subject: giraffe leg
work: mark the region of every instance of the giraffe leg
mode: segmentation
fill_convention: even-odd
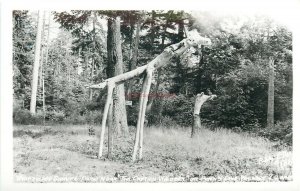
[[[147,69],[147,74],[144,79],[139,103],[140,103],[139,110],[137,126],[136,133],[134,149],[132,157],[132,159],[133,163],[136,159],[136,156],[139,149],[139,159],[143,158],[142,157],[142,152],[143,134],[143,130],[145,115],[146,108],[148,99],[148,95],[150,90],[152,75],[154,67],[150,69]]]
[[[142,94],[142,93],[140,94],[139,105],[139,109],[137,125],[136,132],[135,142],[132,158],[133,163],[136,159],[137,151],[138,151],[138,147],[140,139],[140,123],[142,111],[143,101],[144,103],[144,97]],[[142,90],[141,92],[143,92],[144,92],[146,79],[147,79],[147,75],[146,77],[145,75],[143,83]]]
[[[134,148],[132,156],[132,161],[135,162],[138,148],[138,146],[140,138],[140,133],[139,118],[141,117],[138,117],[138,119],[136,131],[135,141]],[[142,102],[140,98],[140,103]]]
[[[145,117],[146,110],[147,106],[148,98],[150,90],[152,77],[153,76],[153,72],[154,68],[150,68],[150,66],[147,70],[147,76],[145,84],[145,91],[143,92],[144,94],[144,99],[142,105],[141,117],[140,124],[140,134],[139,139],[140,137],[139,146],[139,160],[143,159],[142,158],[143,148],[143,132]]]
[[[113,136],[114,132],[113,123],[113,99],[111,99],[110,107],[109,107],[107,123],[108,131],[108,151],[107,158],[109,158],[109,160],[112,156],[113,146]]]
[[[109,111],[110,104],[112,100],[112,93],[114,88],[114,84],[110,83],[108,83],[107,88],[107,97],[103,114],[102,120],[101,135],[100,133],[99,145],[98,158],[100,159],[102,156],[103,148],[104,136],[106,124],[108,113],[108,109]]]

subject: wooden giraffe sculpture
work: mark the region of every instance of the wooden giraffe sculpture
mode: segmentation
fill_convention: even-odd
[[[131,71],[110,78],[99,84],[93,85],[88,88],[95,89],[102,89],[107,87],[107,97],[102,118],[101,131],[99,143],[99,149],[98,158],[102,157],[104,137],[105,130],[107,118],[110,106],[112,103],[112,93],[114,88],[118,85],[137,76],[144,74],[144,79],[139,101],[139,109],[135,140],[134,149],[132,157],[132,161],[136,160],[137,153],[139,150],[139,159],[142,159],[143,143],[143,132],[145,117],[147,103],[153,75],[153,71],[157,69],[170,63],[171,58],[182,55],[185,51],[191,47],[202,45],[211,45],[211,40],[207,38],[200,36],[196,29],[192,31],[186,33],[187,38],[178,43],[171,45],[164,49],[164,51],[148,64],[137,68]]]

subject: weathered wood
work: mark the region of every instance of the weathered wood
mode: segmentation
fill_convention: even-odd
[[[149,67],[147,70],[147,77],[145,81],[146,87],[144,92],[142,92],[142,96],[144,96],[144,99],[142,105],[141,116],[140,114],[141,118],[140,121],[138,121],[140,124],[140,133],[139,150],[139,160],[143,159],[142,158],[143,146],[143,133],[145,118],[146,109],[149,96],[150,89],[151,85],[151,82],[153,75],[154,68],[153,67]]]
[[[196,96],[194,109],[193,118],[193,122],[191,134],[191,137],[195,137],[193,136],[198,133],[196,132],[203,127],[201,127],[200,111],[202,106],[206,101],[214,99],[217,96],[215,95],[204,95],[203,91],[201,94],[197,94]]]
[[[137,151],[139,150],[139,159],[142,159],[143,143],[143,130],[144,126],[146,109],[148,100],[148,96],[150,91],[152,77],[154,69],[154,67],[149,66],[149,68],[147,68],[147,72],[146,77],[143,83],[143,86],[140,97],[140,103],[138,119],[137,126],[137,134],[139,134],[136,138],[135,143],[134,150],[132,158],[132,162],[136,160]]]
[[[138,148],[140,140],[140,134],[141,136],[140,131],[141,130],[140,121],[142,112],[141,112],[143,104],[142,104],[144,100],[144,96],[140,95],[139,102],[139,107],[138,120],[136,130],[135,141],[132,157],[132,161],[135,161],[136,159],[137,154],[138,150]],[[142,88],[142,93],[143,91],[144,90],[146,86],[146,82],[148,77],[149,76],[145,75]]]
[[[102,156],[103,148],[104,136],[106,124],[108,113],[109,108],[112,100],[112,93],[115,86],[115,84],[114,83],[110,83],[108,84],[107,93],[107,99],[106,101],[104,110],[102,120],[102,124],[100,137],[99,142],[99,147],[98,158],[100,159]]]
[[[132,156],[132,161],[134,162],[136,159],[137,151],[139,151],[139,159],[142,159],[143,155],[143,133],[145,118],[146,109],[150,90],[152,77],[154,69],[154,67],[150,67],[148,68],[147,69],[147,74],[143,83],[143,86],[142,91],[140,97],[140,103],[138,119],[137,126],[136,138],[135,141],[134,148]]]
[[[187,49],[193,46],[198,46],[199,44],[206,45],[210,45],[211,43],[209,39],[207,38],[202,37],[198,35],[194,34],[195,38],[196,39],[190,38],[192,39],[185,39],[178,43],[170,46],[164,49],[164,51],[148,64],[137,68],[131,71],[112,77],[101,83],[94,85],[89,86],[89,88],[98,89],[102,89],[106,87],[108,82],[111,81],[115,83],[116,84],[123,83],[123,82],[138,76],[142,74],[147,69],[149,65],[151,65],[156,69],[160,68],[161,67],[170,63],[170,59],[175,56],[183,54]]]
[[[146,65],[139,67],[136,69],[122,74],[108,79],[101,83],[89,86],[89,88],[96,89],[102,89],[106,87],[108,82],[111,81],[117,83],[121,83],[125,81],[133,78],[137,76],[138,76],[144,72],[147,67],[147,65]]]
[[[98,159],[102,156],[103,145],[105,128],[108,112],[109,106],[111,102],[113,88],[117,85],[142,74],[144,72],[146,76],[143,83],[142,93],[140,99],[140,108],[139,112],[134,149],[132,159],[135,162],[138,149],[139,149],[139,159],[143,158],[142,157],[143,143],[143,130],[146,110],[153,72],[154,70],[166,65],[169,64],[172,57],[181,55],[189,48],[193,46],[198,46],[199,44],[206,45],[210,45],[211,43],[210,39],[206,38],[200,36],[197,31],[192,31],[186,40],[185,39],[178,43],[167,47],[164,51],[148,64],[137,68],[131,71],[112,77],[101,83],[94,85],[88,87],[94,89],[101,89],[107,86],[108,92],[107,99],[103,113],[101,133],[100,138]]]
[[[108,151],[107,157],[110,158],[112,157],[113,147],[113,134],[114,130],[113,123],[113,106],[114,102],[112,98],[111,100],[110,107],[109,107],[107,123],[108,123]]]
[[[193,117],[193,122],[191,134],[191,137],[195,137],[193,136],[196,135],[198,130],[201,129],[201,123],[200,114],[194,114]]]

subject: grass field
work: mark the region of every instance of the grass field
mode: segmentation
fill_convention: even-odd
[[[292,180],[292,153],[290,149],[273,147],[277,144],[259,137],[251,136],[245,133],[237,133],[224,129],[212,130],[202,129],[197,137],[190,138],[190,130],[181,128],[150,127],[145,129],[143,160],[134,163],[130,162],[134,140],[134,127],[131,127],[130,135],[126,137],[115,137],[112,159],[97,160],[96,156],[98,149],[99,126],[95,126],[96,132],[94,136],[88,134],[88,125],[75,126],[68,125],[46,126],[27,126],[15,125],[14,130],[14,177],[16,182],[183,182],[198,181],[202,182],[219,181],[287,181]],[[105,147],[104,154],[108,151]]]

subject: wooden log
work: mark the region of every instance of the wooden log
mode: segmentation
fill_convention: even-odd
[[[193,122],[191,134],[191,137],[194,137],[195,134],[197,134],[198,130],[201,129],[201,123],[200,114],[194,114],[193,117]]]
[[[200,111],[202,106],[206,101],[214,99],[214,98],[218,96],[214,95],[204,95],[203,91],[201,94],[197,94],[196,96],[194,109],[193,118],[193,122],[192,126],[191,137],[194,137],[195,134],[197,134],[198,130],[202,128],[201,125]]]
[[[148,100],[148,96],[150,91],[152,77],[154,69],[154,67],[150,65],[149,65],[147,69],[147,73],[144,79],[143,84],[142,90],[140,95],[139,108],[138,120],[137,125],[135,143],[132,158],[133,163],[136,159],[137,152],[139,152],[139,159],[142,159],[143,143],[143,130],[144,126],[146,109]]]
[[[99,147],[98,158],[100,159],[102,156],[103,148],[104,136],[106,124],[108,113],[109,108],[112,100],[112,93],[115,86],[115,84],[110,82],[108,85],[107,90],[107,99],[106,101],[104,110],[102,120],[102,124],[100,137],[99,142]]]
[[[147,72],[147,77],[145,81],[146,86],[142,96],[144,96],[144,98],[141,112],[140,129],[140,133],[139,150],[139,160],[143,159],[142,158],[143,148],[143,132],[145,119],[145,115],[147,106],[151,84],[151,82],[153,75],[154,67],[148,67]]]
[[[192,37],[185,39],[180,42],[173,45],[171,45],[164,49],[164,51],[148,64],[137,68],[131,71],[112,77],[101,83],[89,86],[89,88],[96,89],[102,89],[106,87],[108,82],[113,82],[116,84],[122,83],[127,80],[131,79],[140,75],[145,72],[149,65],[151,65],[156,69],[157,69],[170,63],[170,59],[175,56],[183,54],[187,49],[193,46],[206,45],[210,45],[211,43],[210,39],[202,37],[198,34],[198,37],[197,35],[193,33]]]
[[[139,104],[139,109],[137,125],[136,130],[135,141],[132,157],[132,159],[133,163],[136,159],[136,157],[138,150],[139,143],[140,139],[140,134],[141,136],[140,131],[141,127],[140,124],[141,114],[142,114],[141,112],[144,99],[144,98],[140,93]],[[146,80],[148,76],[146,75],[144,78],[142,89],[142,93],[145,88],[146,84]]]
[[[111,158],[112,157],[113,147],[113,134],[114,130],[113,123],[113,99],[111,99],[110,107],[109,107],[107,123],[108,123],[108,151],[107,158]]]

